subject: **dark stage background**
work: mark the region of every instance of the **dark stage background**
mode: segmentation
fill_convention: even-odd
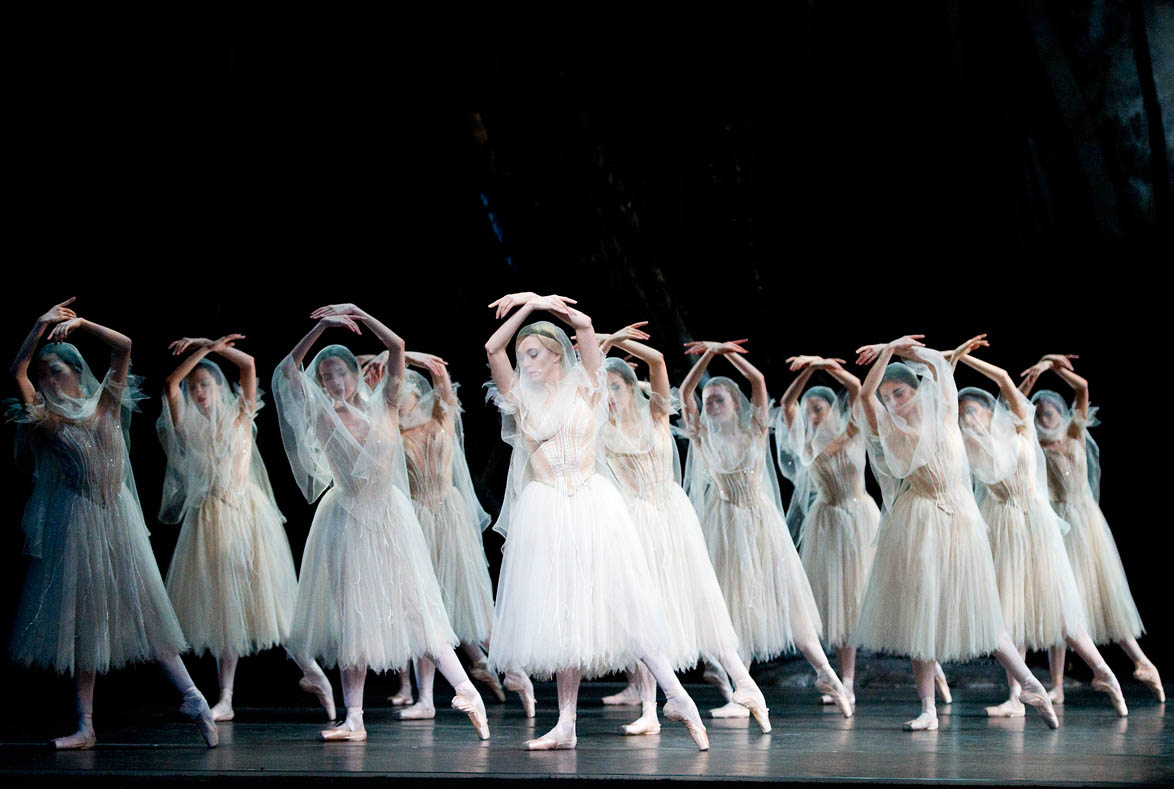
[[[1174,4],[1145,2],[942,3],[920,10],[816,2],[789,4],[770,39],[521,49],[488,41],[450,52],[322,31],[291,37],[240,32],[193,41],[111,39],[32,31],[20,42],[9,163],[14,179],[2,336],[11,355],[38,314],[70,295],[81,315],[125,332],[136,341],[134,368],[152,397],[132,424],[132,461],[160,567],[166,570],[179,528],[156,522],[164,456],[153,432],[171,339],[245,332],[241,348],[255,355],[265,390],[274,366],[310,326],[310,310],[327,302],[356,301],[397,330],[412,348],[441,354],[462,385],[469,462],[486,509],[496,510],[509,455],[479,388],[488,375],[482,345],[496,325],[486,304],[512,290],[556,292],[576,298],[601,331],[644,319],[678,383],[688,368],[683,340],[743,338],[777,398],[789,380],[784,358],[801,352],[849,357],[856,346],[916,331],[943,349],[984,331],[993,345],[983,356],[1018,373],[1047,352],[1076,352],[1102,419],[1103,500],[1149,634],[1141,643],[1160,668],[1174,672],[1167,615],[1167,468],[1162,453],[1167,297],[1156,281],[1170,263],[1170,109],[1174,104]],[[5,454],[0,613],[7,628],[23,579],[19,517],[29,485]],[[313,514],[292,483],[271,406],[260,415],[258,438],[298,558]],[[294,666],[274,652],[241,662],[237,705],[303,703]],[[99,682],[99,708],[172,698],[153,667],[137,667]],[[68,682],[9,665],[20,702],[45,701],[65,719],[71,706]],[[209,696],[216,690],[212,660],[201,658],[192,673]],[[93,367],[102,369],[104,354],[88,337],[74,336]],[[337,333],[358,352],[378,350],[372,339]],[[501,540],[488,531],[485,545],[496,575]],[[1118,673],[1130,673],[1121,652],[1106,653]],[[983,383],[963,369],[959,384]],[[371,700],[390,683],[371,683]]]

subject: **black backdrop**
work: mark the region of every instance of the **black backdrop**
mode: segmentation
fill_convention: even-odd
[[[8,256],[2,332],[12,354],[35,317],[57,301],[76,294],[78,312],[135,339],[134,369],[152,396],[132,424],[132,459],[157,558],[165,572],[178,529],[155,521],[164,459],[154,432],[161,382],[173,363],[165,346],[179,336],[244,332],[266,389],[273,367],[310,325],[309,312],[324,303],[355,300],[404,335],[409,347],[443,355],[463,386],[469,463],[485,506],[495,511],[508,458],[495,413],[482,405],[483,343],[495,326],[488,303],[507,291],[533,290],[574,296],[601,330],[644,318],[678,382],[690,363],[678,350],[683,340],[744,338],[776,397],[789,379],[783,359],[799,352],[849,357],[855,346],[917,331],[942,348],[985,330],[993,346],[985,357],[1018,373],[1046,352],[1075,352],[1102,416],[1103,500],[1149,634],[1141,643],[1161,668],[1172,648],[1165,618],[1163,468],[1160,456],[1163,294],[1152,280],[1170,219],[1159,172],[1150,203],[1128,204],[1112,165],[1110,182],[1097,182],[1054,85],[1032,2],[1016,13],[944,7],[926,15],[799,4],[771,43],[514,51],[488,42],[453,55],[321,36],[281,45],[258,35],[162,43],[37,40],[19,51],[27,72],[16,95],[19,144],[11,151],[17,198],[8,215],[19,252]],[[293,486],[271,408],[260,415],[258,438],[298,558],[314,511]],[[24,572],[18,520],[29,483],[6,457],[0,609],[9,624]],[[241,663],[238,704],[301,702],[293,666],[274,653]],[[141,666],[99,683],[99,709],[119,694],[149,702],[170,698],[155,671]],[[24,700],[54,699],[49,715],[68,711],[68,683],[12,666]],[[206,693],[216,688],[210,659],[192,664]],[[1049,6],[1056,37],[1081,24]],[[1111,165],[1118,140],[1098,127],[1096,140]],[[91,339],[74,337],[94,368],[104,355]],[[377,350],[372,338],[340,334],[357,352]],[[485,546],[496,574],[501,539],[488,531]],[[1115,669],[1128,668],[1119,651],[1106,651]],[[959,384],[981,382],[965,369]]]

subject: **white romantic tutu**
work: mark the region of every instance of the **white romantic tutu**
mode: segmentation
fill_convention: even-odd
[[[1096,501],[1086,493],[1053,505],[1058,515],[1070,524],[1071,529],[1064,537],[1064,542],[1086,614],[1089,634],[1096,645],[1112,643],[1140,636],[1144,631],[1113,536]]]
[[[197,653],[244,656],[286,641],[298,588],[292,556],[280,515],[267,495],[255,483],[247,483],[240,495],[223,498],[209,494],[197,507],[187,510],[165,583],[176,613],[192,649]]]
[[[489,662],[497,670],[519,669],[539,678],[547,678],[561,669],[578,667],[586,679],[630,667],[651,650],[662,651],[668,639],[661,602],[625,502],[613,483],[598,474],[591,475],[573,495],[535,480],[526,484],[512,508],[499,581]]]
[[[876,550],[876,539],[880,513],[875,501],[865,493],[836,505],[819,498],[809,509],[803,523],[802,539],[799,551],[824,628],[824,642],[833,647],[850,645],[852,629],[856,621]]]
[[[186,648],[184,636],[173,611],[149,541],[149,534],[133,492],[123,483],[108,508],[70,487],[60,486],[45,510],[54,516],[44,530],[41,558],[31,560],[16,616],[11,652],[14,662],[44,666],[62,673],[91,672],[104,673],[132,662],[174,654]]]
[[[468,520],[468,509],[457,488],[450,485],[448,495],[437,502],[415,501],[415,508],[431,558],[446,610],[457,638],[463,643],[481,643],[488,638],[493,615],[493,591],[480,530]]]
[[[969,490],[937,499],[908,490],[899,496],[881,520],[875,559],[852,639],[858,646],[924,660],[965,660],[993,652],[1003,631],[1003,619],[989,541],[983,521]]]
[[[821,630],[821,619],[811,588],[786,524],[777,508],[762,493],[747,506],[740,506],[716,496],[709,497],[702,519],[709,555],[744,656],[752,660],[768,660],[793,648],[795,639],[809,633],[818,636]]]
[[[295,656],[320,659],[326,667],[338,664],[342,669],[366,665],[377,672],[404,668],[411,660],[458,643],[447,617],[426,545],[410,500],[398,487],[367,484],[356,493],[332,488],[325,493],[318,506],[304,551],[296,605],[287,647]]]
[[[738,649],[738,640],[708,554],[695,511],[683,490],[678,485],[663,485],[664,508],[660,509],[642,498],[630,498],[630,511],[654,581],[660,593],[668,626],[667,657],[679,671],[693,667],[700,655],[719,656]]]
[[[1086,622],[1077,587],[1055,516],[1046,502],[1032,502],[1030,513],[1013,504],[987,497],[982,504],[982,514],[988,527],[1005,627],[1014,643],[1035,650],[1064,644],[1064,635],[1085,631]]]

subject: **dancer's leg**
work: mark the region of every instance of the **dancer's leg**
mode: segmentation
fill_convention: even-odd
[[[994,654],[997,660],[1022,686],[1020,700],[1025,704],[1035,707],[1040,713],[1049,728],[1057,728],[1059,723],[1051,702],[1043,686],[1030,671],[1007,633],[1004,632],[1000,637],[998,646]]]
[[[328,720],[334,720],[336,712],[332,686],[321,668],[314,659],[303,659],[295,655],[287,649],[287,654],[303,672],[303,676],[299,681],[299,685],[303,690],[316,696],[326,713]]]
[[[399,689],[392,695],[387,698],[392,705],[397,707],[411,705],[413,701],[411,682],[408,668],[395,672],[399,682]]]
[[[394,716],[400,719],[410,720],[431,719],[435,718],[435,710],[433,692],[435,672],[435,665],[429,657],[422,655],[415,662],[415,671],[418,694],[416,704],[398,709],[394,712]]]
[[[621,733],[628,735],[651,735],[660,733],[660,724],[657,716],[656,693],[656,683],[654,678],[643,664],[639,664],[635,670],[636,681],[641,703],[641,715],[635,722],[620,726]]]
[[[367,665],[347,667],[341,670],[344,703],[346,710],[346,718],[337,726],[320,732],[321,739],[328,741],[343,741],[348,742],[365,741],[366,733],[363,718],[363,695],[367,670]]]
[[[948,705],[952,703],[952,697],[948,683],[940,662],[934,661],[934,682],[938,697],[941,702]]]
[[[214,721],[227,721],[235,718],[232,703],[235,673],[239,660],[239,656],[232,654],[225,654],[217,657],[217,664],[219,684],[219,700],[212,710]]]
[[[558,722],[554,728],[542,736],[525,742],[524,747],[529,750],[547,750],[574,749],[577,743],[576,730],[577,698],[581,675],[580,670],[576,667],[560,670],[556,675],[559,711]]]
[[[506,689],[518,693],[523,706],[525,717],[534,719],[536,705],[532,682],[528,676],[519,670],[510,670],[505,673],[504,685]]]
[[[989,717],[1023,717],[1026,709],[1020,699],[1022,686],[1008,669],[1006,675],[1009,691],[1008,699],[1001,704],[984,708],[986,713]],[[1019,645],[1017,650],[1021,660],[1025,658],[1027,648],[1023,645]]]
[[[770,733],[769,711],[763,694],[749,673],[748,665],[744,663],[736,651],[730,650],[719,656],[722,667],[733,681],[735,688],[732,701],[752,714],[764,733]]]
[[[733,689],[730,684],[727,674],[719,665],[717,659],[710,656],[703,656],[702,660],[704,668],[703,679],[706,683],[716,686],[729,707],[733,701]],[[711,714],[715,711],[711,710]]]
[[[1067,648],[1064,644],[1049,648],[1049,666],[1052,682],[1052,687],[1048,695],[1055,705],[1064,705],[1064,688],[1063,690]]]
[[[816,633],[810,632],[800,637],[796,637],[795,644],[817,673],[816,687],[822,692],[832,697],[844,716],[851,717],[853,713],[851,702],[845,689],[827,659]]]
[[[178,653],[157,658],[157,663],[171,682],[183,695],[183,701],[179,711],[194,722],[209,747],[215,747],[218,742],[218,733],[211,709],[202,693],[197,689]]]
[[[607,706],[631,706],[642,705],[641,687],[637,669],[628,669],[626,673],[628,685],[618,693],[603,697],[601,702]]]
[[[921,704],[921,713],[915,718],[904,723],[903,728],[908,731],[936,730],[938,726],[935,702],[935,660],[913,660],[912,664],[917,691]]]
[[[1092,685],[1097,691],[1107,693],[1113,706],[1119,716],[1124,717],[1128,715],[1128,710],[1118,681],[1087,632],[1083,631],[1075,635],[1066,636],[1067,642],[1095,674]]]
[[[468,657],[470,664],[468,673],[471,678],[488,686],[500,704],[505,702],[505,694],[501,683],[495,673],[489,671],[487,656],[479,644],[473,643],[463,643],[460,648]]]
[[[443,676],[454,689],[454,696],[451,704],[453,708],[466,713],[481,739],[488,739],[490,735],[486,713],[482,699],[473,685],[452,648],[446,645],[430,657]]]
[[[1143,652],[1135,638],[1130,637],[1118,643],[1135,664],[1135,670],[1133,676],[1147,686],[1159,702],[1165,703],[1165,693],[1158,671],[1154,665]]]
[[[699,750],[708,750],[709,746],[707,733],[696,706],[685,690],[676,676],[671,665],[663,654],[656,653],[642,656],[641,660],[654,677],[666,696],[664,711],[666,718],[679,721],[684,724]]]
[[[57,738],[52,741],[53,746],[59,750],[70,749],[90,749],[96,744],[96,737],[93,725],[93,696],[96,677],[95,672],[90,672],[78,672],[75,678],[76,704],[78,716],[78,728],[76,732],[66,737]]]

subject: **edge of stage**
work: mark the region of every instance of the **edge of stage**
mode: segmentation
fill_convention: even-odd
[[[585,683],[581,694],[576,751],[525,752],[521,741],[546,731],[556,720],[553,683],[538,684],[538,717],[527,722],[512,694],[507,705],[487,704],[493,739],[478,741],[465,715],[448,708],[449,693],[438,691],[435,721],[395,721],[390,706],[374,703],[366,709],[367,742],[347,744],[318,742],[317,733],[325,723],[312,708],[236,708],[236,720],[221,725],[221,747],[206,750],[192,725],[182,721],[172,709],[157,707],[108,713],[98,719],[99,746],[91,751],[55,752],[42,743],[67,732],[69,717],[5,722],[0,750],[0,776],[49,782],[124,785],[211,783],[225,787],[277,779],[286,787],[332,781],[396,780],[401,787],[473,782],[506,783],[672,780],[677,786],[730,780],[744,783],[937,785],[1101,786],[1174,783],[1174,737],[1164,724],[1164,711],[1136,681],[1125,680],[1130,716],[1120,720],[1101,696],[1084,685],[1068,690],[1059,730],[1051,731],[1030,710],[1024,719],[988,720],[982,707],[1001,701],[1002,688],[957,690],[952,706],[939,705],[939,731],[904,733],[900,725],[917,711],[909,688],[861,689],[855,718],[849,720],[820,705],[812,689],[766,688],[774,732],[763,736],[751,719],[708,721],[712,750],[700,754],[681,725],[663,720],[660,736],[623,737],[616,728],[637,716],[637,708],[603,708],[599,699],[621,687],[615,683]],[[703,709],[720,703],[714,689],[693,684],[688,688]]]

